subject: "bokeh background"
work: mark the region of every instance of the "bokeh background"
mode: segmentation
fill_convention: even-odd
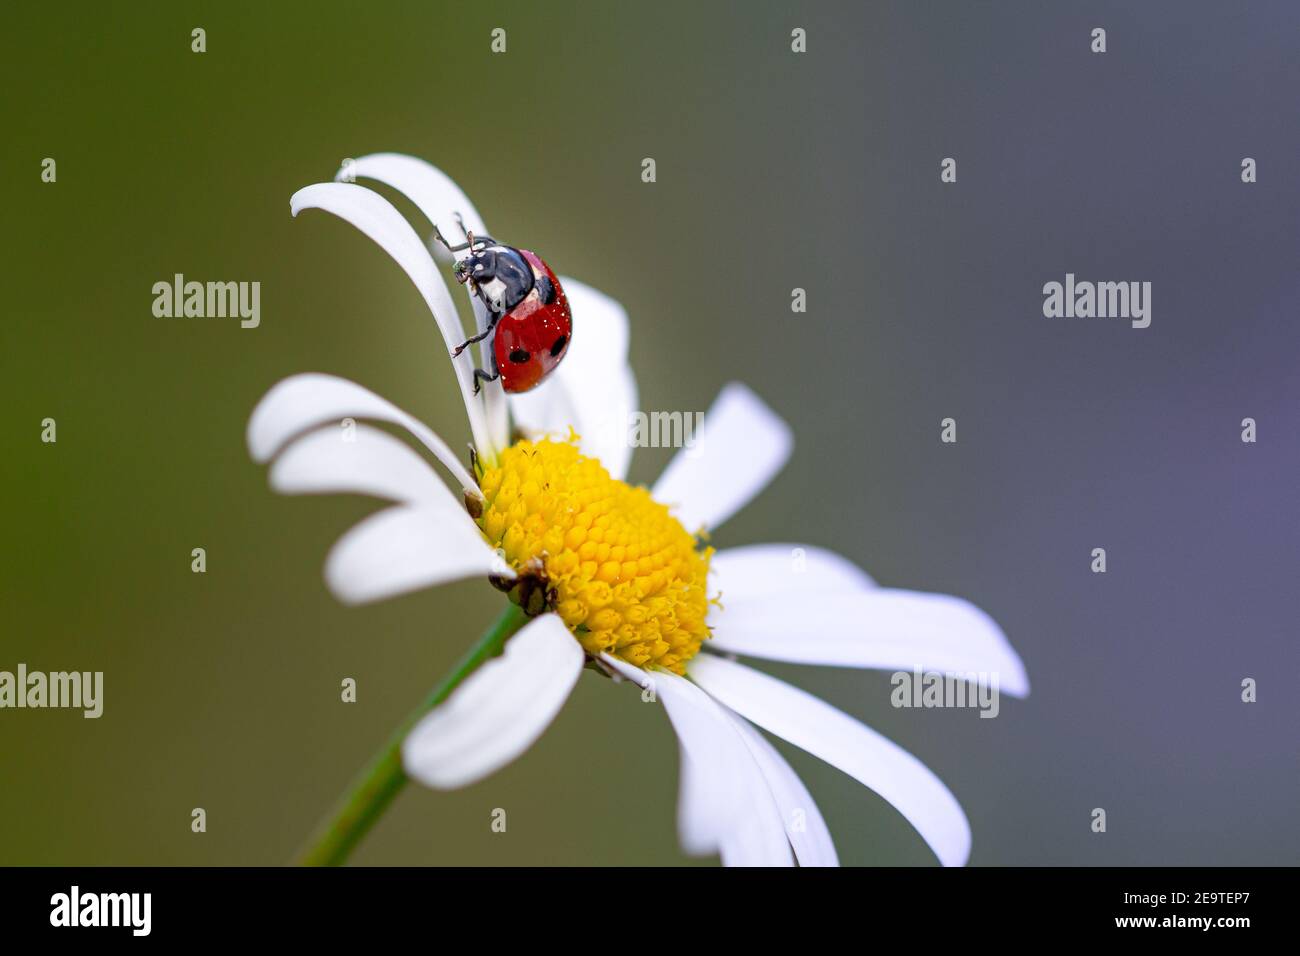
[[[889,585],[963,594],[996,616],[1029,666],[1034,694],[984,721],[973,711],[892,710],[887,674],[768,666],[866,721],[925,760],[954,790],[973,822],[973,864],[1294,864],[1300,856],[1300,656],[1296,635],[1300,170],[1300,9],[1293,4],[427,3],[20,4],[7,9],[2,44],[4,264],[0,668],[104,670],[105,716],[93,722],[72,711],[0,711],[0,863],[275,864],[286,862],[359,767],[498,610],[499,597],[475,581],[353,610],[326,593],[320,571],[331,542],[377,504],[357,498],[279,498],[244,449],[244,426],[256,400],[282,376],[320,369],[364,383],[461,443],[465,420],[435,326],[400,270],[352,227],[320,212],[289,218],[291,192],[331,176],[343,158],[390,149],[427,157],[461,182],[495,231],[623,301],[633,318],[632,356],[646,410],[704,410],[726,380],[748,381],[794,426],[797,452],[773,487],[720,531],[718,545],[801,540],[841,550]],[[408,789],[353,859],[364,864],[675,864],[676,745],[661,709],[590,675],[540,744],[503,773],[460,793]],[[934,859],[900,815],[840,772],[782,744],[820,803],[846,864],[930,864]],[[1065,275],[1153,282],[1153,325],[1043,318],[1041,285]],[[153,318],[151,285],[178,272],[195,279],[261,281],[262,323]],[[638,452],[632,478],[652,481],[668,452]],[[959,444],[940,444],[939,420],[957,418]],[[1089,573],[1091,548],[1107,548],[1109,573]],[[939,183],[940,159],[958,159],[958,183]],[[508,53],[490,54],[489,30],[507,28]],[[1108,53],[1089,53],[1092,27],[1108,29]],[[1259,680],[1258,704],[1239,702],[1242,678]],[[356,677],[360,701],[341,704],[339,681]],[[1243,156],[1258,160],[1259,183],[1239,182]],[[1091,808],[1107,808],[1108,833],[1089,832]],[[1258,444],[1238,440],[1244,416],[1259,421]],[[808,313],[790,313],[794,286],[808,289]],[[58,420],[57,445],[39,442],[44,417]],[[207,809],[208,833],[190,832],[192,807]],[[207,548],[207,574],[190,573],[193,547]],[[808,30],[808,53],[789,51],[794,26]],[[40,182],[42,158],[57,159],[57,184]],[[508,810],[507,834],[489,830],[494,807]],[[190,52],[192,28],[207,30],[207,53]],[[657,159],[658,182],[639,181],[645,156]]]

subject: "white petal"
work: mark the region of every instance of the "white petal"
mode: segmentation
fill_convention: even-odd
[[[702,856],[717,853],[722,842],[721,836],[726,827],[729,811],[715,792],[715,777],[709,773],[707,764],[696,765],[710,739],[709,730],[715,723],[706,711],[695,711],[686,707],[669,709],[666,698],[659,694],[658,674],[652,674],[604,652],[600,658],[625,678],[643,688],[654,687],[655,700],[662,700],[679,742],[679,794],[677,819],[680,844],[688,855]],[[691,736],[688,727],[692,723],[699,723],[701,729]],[[695,743],[690,747],[686,744],[689,735]]]
[[[829,830],[809,791],[790,765],[768,741],[744,719],[728,710],[728,713],[746,741],[775,798],[786,828],[786,832],[799,864],[805,867],[836,867],[839,862]]]
[[[710,563],[710,591],[721,592],[723,606],[757,597],[782,596],[792,599],[832,591],[858,591],[874,589],[875,583],[868,574],[850,561],[833,552],[807,544],[759,544],[721,550],[714,554]]]
[[[424,424],[386,400],[357,384],[335,376],[316,373],[308,373],[293,376],[278,383],[263,397],[251,416],[247,431],[247,442],[253,458],[259,462],[266,462],[292,437],[328,422],[340,423],[343,418],[379,420],[403,426],[419,439],[453,474],[463,489],[478,496],[477,483],[443,440]]]
[[[719,852],[727,822],[727,810],[715,792],[716,786],[713,778],[706,769],[697,768],[690,751],[681,740],[682,735],[679,730],[679,790],[677,814],[679,841],[684,853],[694,856],[708,856]]]
[[[679,450],[653,488],[655,500],[676,506],[675,513],[687,530],[715,529],[759,493],[783,466],[794,444],[789,427],[747,387],[733,382],[724,388],[706,415],[692,447]]]
[[[455,244],[461,241],[460,223],[456,220],[458,213],[466,229],[481,235],[487,231],[483,221],[468,198],[452,179],[439,169],[422,159],[397,153],[377,153],[358,158],[345,164],[336,175],[336,181],[350,178],[366,178],[385,183],[406,195],[441,232],[448,241]]]
[[[466,337],[446,285],[429,252],[410,225],[391,203],[377,193],[363,187],[347,183],[319,183],[301,189],[291,197],[291,211],[295,216],[304,209],[318,208],[336,215],[358,228],[384,249],[402,268],[415,284],[439,327],[449,352],[462,343]],[[482,403],[473,391],[473,365],[468,351],[451,360],[464,399],[476,447],[490,449]]]
[[[968,821],[954,796],[932,771],[911,754],[841,711],[803,691],[737,663],[703,653],[692,660],[687,668],[693,680],[718,700],[752,722],[844,771],[883,797],[912,824],[944,865],[964,865],[969,856],[971,837]]]
[[[485,541],[473,522],[438,508],[398,506],[379,512],[358,523],[337,541],[326,560],[325,574],[327,583],[337,598],[351,604],[373,601],[429,586],[472,577],[509,574],[507,567]]]
[[[693,853],[719,852],[725,866],[790,866],[794,861],[781,814],[762,771],[737,727],[723,709],[690,681],[665,671],[649,673],[605,654],[601,658],[630,680],[644,686],[652,682],[656,698],[662,702],[681,744],[683,760],[678,826],[684,848]]]
[[[567,275],[560,279],[575,319],[584,323],[588,344],[584,349],[586,356],[583,360],[591,363],[608,363],[608,367],[626,365],[629,351],[630,325],[626,311],[618,301],[589,285]],[[567,364],[573,353],[569,353],[560,366]]]
[[[578,428],[578,416],[567,391],[561,383],[560,376],[566,371],[568,356],[565,360],[541,385],[525,393],[510,395],[508,401],[511,414],[519,428],[529,437],[539,437],[545,433],[558,438],[565,436],[569,427]],[[571,351],[577,345],[570,345]]]
[[[1001,691],[1021,698],[1030,692],[1025,666],[995,621],[971,602],[948,595],[879,588],[870,590],[828,592],[795,599],[775,591],[765,596],[723,597],[723,607],[709,614],[713,634],[708,646],[710,650],[798,663],[894,670],[918,670],[950,673],[978,684],[992,684]]]
[[[518,423],[530,434],[566,435],[570,426],[581,436],[580,446],[586,455],[599,459],[614,478],[625,478],[632,452],[628,426],[637,401],[636,381],[628,364],[628,317],[618,301],[571,277],[560,278],[573,314],[573,339],[563,361],[546,382],[527,393],[510,396],[511,411]]]
[[[449,243],[458,244],[463,240],[462,228],[478,235],[486,235],[487,227],[467,196],[448,175],[422,159],[397,153],[380,153],[361,157],[345,164],[336,175],[336,180],[363,178],[385,183],[406,195],[434,225]],[[485,383],[481,393],[485,406],[485,417],[495,445],[502,448],[508,441],[507,409],[500,383]],[[487,312],[482,301],[471,295],[470,302],[475,315],[476,331],[486,330]],[[490,339],[479,345],[481,367],[490,368]],[[466,249],[454,257],[459,259],[470,254]]]
[[[420,720],[403,742],[403,766],[409,776],[433,788],[450,789],[475,783],[520,757],[541,735],[565,703],[581,671],[585,657],[580,646],[557,615],[546,614],[534,620],[507,641],[503,654],[481,665],[445,701]]]
[[[363,424],[349,430],[333,425],[324,426],[291,443],[272,465],[269,478],[273,489],[285,494],[358,493],[405,503],[422,504],[457,512],[469,520],[464,507],[434,472],[429,463],[406,444],[387,433]]]

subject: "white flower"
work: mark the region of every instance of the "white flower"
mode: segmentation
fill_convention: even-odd
[[[249,422],[248,443],[257,461],[273,460],[271,484],[284,493],[358,492],[395,502],[342,535],[326,561],[326,582],[337,597],[353,604],[463,578],[489,578],[538,614],[412,730],[402,751],[407,774],[431,787],[452,788],[478,781],[521,755],[555,718],[587,662],[642,686],[663,704],[682,747],[678,829],[687,853],[718,854],[727,865],[836,865],[831,836],[809,792],[757,726],[831,763],[885,798],[913,825],[945,866],[966,863],[971,832],[956,798],[922,762],[851,717],[803,691],[733,660],[732,655],[819,665],[997,675],[1002,691],[1021,697],[1030,689],[1023,665],[994,620],[958,597],[881,588],[862,570],[834,553],[808,545],[772,544],[699,552],[689,531],[716,528],[765,487],[788,458],[793,441],[788,427],[745,386],[729,384],[707,413],[693,449],[678,453],[648,495],[623,484],[631,452],[624,428],[637,396],[627,357],[627,316],[616,302],[571,278],[561,278],[575,317],[570,353],[548,383],[508,401],[495,383],[474,396],[469,352],[454,362],[480,461],[474,475],[427,426],[359,385],[326,374],[297,375],[278,384],[263,398]],[[383,247],[413,279],[434,314],[449,350],[465,337],[446,285],[428,249],[401,215],[379,194],[352,183],[324,183],[295,193],[291,209],[322,208],[353,223]],[[419,160],[385,153],[356,160],[347,171],[401,190],[447,237],[486,230],[476,211],[448,176]],[[412,447],[381,430],[358,424],[353,442],[339,440],[342,418],[367,419],[402,426],[433,454],[460,486],[455,495]],[[533,443],[510,447],[507,410]],[[571,427],[581,436],[581,454],[560,439]]]

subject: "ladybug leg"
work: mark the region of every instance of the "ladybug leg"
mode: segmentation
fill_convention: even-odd
[[[463,243],[456,245],[452,245],[445,239],[436,225],[433,226],[433,238],[442,245],[450,252],[455,253],[470,248],[474,243],[474,239],[467,234],[467,240]]]
[[[451,353],[452,358],[458,357],[468,346],[482,341],[492,334],[498,321],[501,317],[499,313],[494,312],[489,309],[488,314],[488,321],[486,330],[468,339],[455,348]]]
[[[481,388],[481,382],[493,382],[500,378],[500,371],[490,374],[481,369],[474,369],[474,394],[477,395]]]
[[[490,236],[483,236],[475,237],[470,231],[465,231],[466,241],[456,245],[450,244],[443,236],[435,223],[433,230],[433,238],[442,245],[450,252],[455,253],[486,244],[491,244],[495,242]],[[458,222],[461,222],[458,215]]]
[[[495,322],[492,322],[486,330],[468,339],[455,348],[451,353],[452,358],[458,357],[468,346],[482,341],[493,333],[495,326]]]

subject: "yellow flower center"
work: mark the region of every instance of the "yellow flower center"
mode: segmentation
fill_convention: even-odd
[[[520,441],[503,452],[497,465],[484,471],[479,484],[485,500],[477,520],[489,541],[520,576],[508,584],[510,597],[534,615],[548,609],[557,612],[589,655],[608,652],[636,666],[658,665],[680,674],[708,636],[706,583],[712,548],[702,548],[665,506],[654,501],[647,490],[612,478],[598,461],[580,454],[571,435],[570,442]]]

